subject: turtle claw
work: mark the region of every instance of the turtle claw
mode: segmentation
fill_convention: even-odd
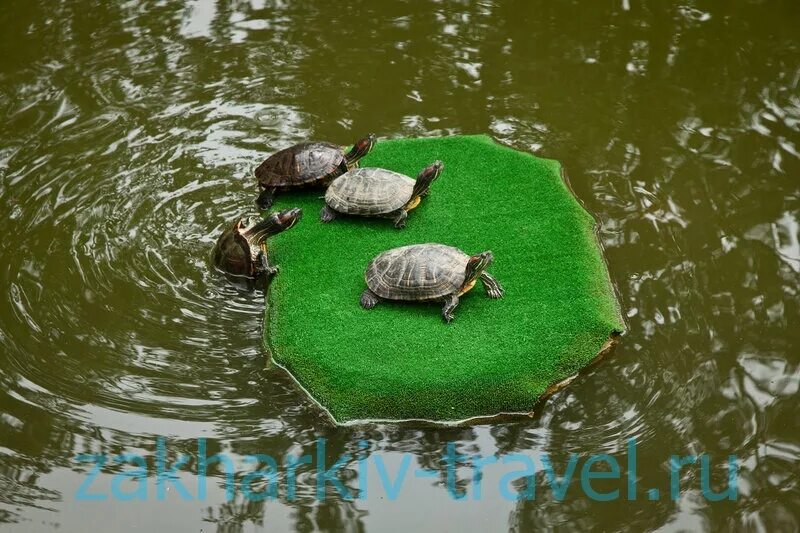
[[[269,289],[276,275],[279,271],[278,267],[273,267],[271,266],[266,269],[258,271],[255,275],[254,283],[258,287],[265,292]]]
[[[266,210],[270,208],[274,202],[275,188],[264,188],[256,200],[257,207],[261,210]]]
[[[401,210],[397,217],[395,218],[394,223],[394,227],[398,229],[403,229],[406,225],[406,220],[408,216],[407,212],[405,210]]]
[[[380,301],[380,298],[374,293],[368,289],[362,293],[360,300],[360,305],[365,309],[371,309],[377,305]]]
[[[503,297],[505,291],[498,281],[492,276],[485,272],[479,277],[483,283],[487,296],[492,299],[498,299]]]
[[[504,290],[501,288],[487,288],[486,292],[488,297],[492,299],[497,299],[502,298],[504,294]]]
[[[332,222],[336,217],[336,213],[328,206],[326,205],[321,209],[320,218],[323,223]]]
[[[442,316],[446,323],[450,324],[454,318],[453,312],[459,303],[459,298],[457,294],[453,294],[448,297],[444,300],[444,304],[442,310]]]
[[[271,279],[280,272],[278,266],[273,266],[269,264],[265,253],[262,251],[258,253],[256,260],[257,261],[256,272],[256,276],[264,276],[268,279]]]

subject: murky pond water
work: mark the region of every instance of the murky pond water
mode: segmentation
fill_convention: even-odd
[[[800,401],[800,34],[797,2],[594,2],[316,2],[252,1],[32,2],[9,0],[0,12],[0,232],[0,521],[27,530],[161,530],[564,529],[725,529],[791,531],[800,527]],[[276,149],[310,137],[346,143],[371,130],[383,138],[488,132],[507,144],[564,162],[577,195],[602,223],[600,234],[630,330],[612,357],[557,394],[524,421],[448,429],[382,424],[336,429],[282,370],[268,367],[261,341],[263,297],[234,289],[208,268],[208,250],[225,222],[253,209],[252,166]],[[320,502],[314,469],[298,470],[295,494],[261,502],[225,497],[223,472],[214,469],[203,501],[157,500],[151,467],[146,501],[120,501],[110,495],[115,473],[126,469],[110,462],[88,492],[108,495],[106,501],[76,501],[76,493],[93,465],[76,462],[76,454],[141,453],[153,461],[158,436],[166,437],[169,456],[196,450],[198,440],[240,462],[247,454],[314,454],[323,436],[329,462],[346,452],[380,456],[394,476],[407,453],[417,466],[439,471],[433,478],[409,475],[395,501],[387,497],[372,470],[368,497],[348,502],[329,486]],[[467,502],[453,499],[442,454],[449,441],[463,454],[550,456],[557,473],[567,468],[571,454],[607,453],[629,465],[629,438],[635,441],[639,494],[604,502],[589,498],[575,479],[561,502],[543,472],[510,483],[518,498],[506,498],[497,488],[510,468],[485,468],[481,498],[476,497],[473,469],[457,469]],[[710,502],[701,492],[698,470],[683,471],[678,498],[669,498],[669,454],[710,454],[714,489],[725,489],[727,455],[735,455],[739,471],[736,501]],[[357,488],[357,464],[350,462],[342,479]],[[663,496],[650,501],[648,488],[659,488]],[[190,465],[180,479],[196,482]]]

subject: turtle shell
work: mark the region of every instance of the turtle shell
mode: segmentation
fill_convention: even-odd
[[[335,179],[326,191],[325,200],[328,206],[337,211],[345,214],[362,215],[381,215],[395,211],[403,207],[411,197],[415,182],[412,178],[396,172],[378,168],[360,168],[351,170]]]
[[[238,276],[252,276],[253,272],[253,260],[251,247],[247,240],[240,232],[241,221],[237,221],[231,227],[224,231],[217,241],[213,251],[213,256],[214,264],[220,269],[230,274]]]
[[[382,298],[396,300],[420,301],[437,299],[460,290],[464,282],[469,256],[457,248],[439,244],[419,244],[396,248],[383,252],[372,260],[365,273],[365,279],[369,289]]]
[[[256,168],[255,174],[260,184],[265,187],[290,188],[319,184],[329,178],[338,169],[345,158],[341,147],[331,143],[321,142],[313,142],[300,144],[281,150],[268,158]]]

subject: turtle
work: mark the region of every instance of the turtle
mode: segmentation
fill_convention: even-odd
[[[353,169],[334,179],[325,193],[325,205],[322,209],[320,215],[322,222],[330,222],[340,214],[380,217],[393,219],[395,228],[404,228],[408,212],[419,204],[422,197],[428,194],[431,183],[439,177],[445,165],[438,160],[422,170],[415,180],[403,174],[380,168],[361,168]]]
[[[243,278],[252,283],[263,278],[268,284],[278,272],[278,268],[269,264],[266,241],[268,237],[278,234],[294,226],[302,218],[302,210],[298,208],[292,208],[271,214],[262,220],[246,220],[242,218],[235,220],[232,225],[221,234],[214,247],[212,255],[215,266],[230,276],[236,278]]]
[[[376,141],[374,134],[369,134],[357,142],[347,153],[343,153],[342,147],[328,142],[311,142],[298,144],[279,151],[269,157],[258,166],[254,172],[261,190],[256,202],[257,206],[264,211],[272,205],[276,191],[296,188],[327,185],[334,178],[346,172],[372,149]]]
[[[382,300],[418,301],[423,302],[443,302],[442,317],[448,324],[454,319],[453,312],[459,302],[459,298],[473,287],[479,278],[489,298],[495,299],[503,297],[504,290],[497,280],[485,270],[493,261],[492,251],[486,251],[470,256],[457,248],[443,244],[429,243],[410,245],[383,251],[369,263],[365,273],[367,288],[360,297],[360,304],[365,309],[371,309]]]

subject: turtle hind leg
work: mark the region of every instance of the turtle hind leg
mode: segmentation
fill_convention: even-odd
[[[273,187],[265,187],[262,191],[256,200],[256,204],[259,209],[265,210],[270,208],[274,202],[274,197],[276,189]]]
[[[336,219],[337,213],[326,204],[321,210],[320,214],[320,218],[323,223],[327,223]]]
[[[394,219],[394,227],[398,229],[405,228],[408,215],[407,211],[401,208],[397,214],[397,215]]]
[[[442,317],[448,324],[452,321],[454,317],[453,312],[459,303],[459,298],[458,294],[453,294],[446,297],[442,309]]]
[[[480,277],[485,289],[486,293],[489,298],[496,299],[501,298],[504,294],[505,291],[498,281],[494,277],[487,273],[483,272]]]
[[[362,294],[360,298],[360,305],[365,309],[371,309],[377,305],[381,300],[381,298],[369,289],[366,289]]]

